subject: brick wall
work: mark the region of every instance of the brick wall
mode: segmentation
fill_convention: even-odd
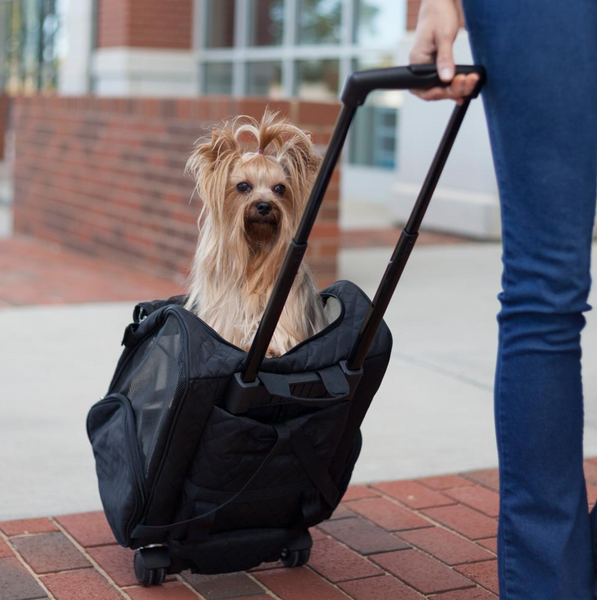
[[[111,47],[140,47],[165,49],[190,49],[192,45],[193,0],[98,0],[97,13],[97,44],[98,48]]]
[[[8,124],[9,101],[9,97],[5,95],[0,95],[0,161],[4,160],[5,154],[5,138],[7,130]]]
[[[317,144],[327,144],[339,106],[295,101],[275,103],[260,99],[232,99],[228,97],[213,97],[188,100],[24,97],[16,99],[14,107],[14,125],[16,133],[15,188],[15,232],[48,240],[90,254],[114,259],[132,265],[141,270],[167,276],[187,273],[197,240],[196,222],[200,207],[197,198],[190,202],[194,183],[183,175],[184,166],[196,139],[202,135],[207,124],[232,115],[245,114],[260,118],[267,104],[287,115],[299,126],[312,132]],[[336,171],[311,239],[308,260],[322,285],[334,280],[339,237],[338,224],[339,175]]]
[[[410,31],[416,29],[418,15],[420,7],[421,0],[407,0],[407,30]],[[464,27],[464,21],[461,17],[460,27]],[[458,0],[458,3],[461,4],[461,0]]]

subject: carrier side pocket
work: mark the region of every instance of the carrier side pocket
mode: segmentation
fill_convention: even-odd
[[[118,543],[125,547],[130,545],[130,533],[140,519],[143,512],[147,493],[143,472],[143,461],[137,438],[134,413],[130,402],[127,397],[121,394],[112,394],[92,406],[87,419],[87,432],[93,448],[96,464],[100,495],[107,519]]]

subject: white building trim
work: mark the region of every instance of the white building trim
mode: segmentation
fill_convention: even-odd
[[[181,97],[196,97],[198,91],[196,58],[193,51],[159,49],[159,50],[124,47],[114,47],[112,48],[101,48],[95,51],[93,57],[92,68],[95,93],[101,96]]]
[[[91,60],[94,32],[94,0],[77,0],[68,3],[64,26],[66,33],[66,41],[67,47],[60,65],[58,84],[58,90],[61,95],[83,95],[89,93],[91,88]]]

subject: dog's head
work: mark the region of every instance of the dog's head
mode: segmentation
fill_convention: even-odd
[[[187,164],[187,171],[195,178],[198,192],[204,204],[204,223],[216,234],[230,243],[245,243],[252,249],[270,251],[275,246],[284,246],[288,244],[298,224],[315,175],[320,163],[320,158],[309,136],[294,125],[270,112],[266,112],[260,122],[248,117],[239,117],[213,129],[210,140],[197,145]]]

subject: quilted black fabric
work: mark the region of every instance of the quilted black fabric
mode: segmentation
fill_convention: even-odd
[[[364,366],[364,374],[352,399],[318,407],[290,404],[253,409],[241,416],[227,411],[224,398],[233,374],[241,371],[247,354],[221,338],[215,331],[182,307],[184,297],[138,305],[135,315],[145,311],[148,317],[127,327],[123,342],[125,347],[106,397],[90,409],[87,430],[94,450],[101,497],[110,524],[119,543],[134,548],[153,543],[166,543],[176,558],[173,569],[192,566],[198,572],[213,573],[247,569],[265,560],[276,560],[287,542],[331,515],[348,483],[361,445],[359,427],[386,371],[392,342],[388,327],[382,323]],[[323,298],[336,297],[342,306],[341,315],[326,329],[280,357],[265,360],[261,371],[287,375],[313,372],[336,365],[347,357],[371,302],[356,285],[342,280],[322,291]]]

